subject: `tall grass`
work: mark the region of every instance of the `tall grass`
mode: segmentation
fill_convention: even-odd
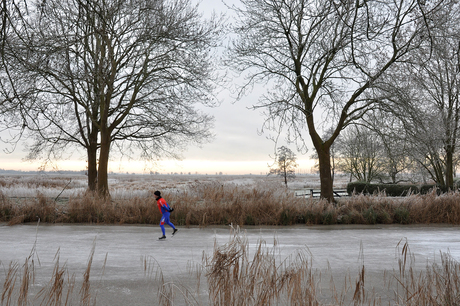
[[[304,253],[299,253],[286,259],[280,263],[277,259],[276,248],[267,248],[265,242],[260,241],[252,259],[250,257],[247,239],[236,231],[233,237],[229,243],[223,246],[215,246],[212,256],[204,258],[204,263],[209,290],[209,298],[212,305],[278,305],[279,301],[284,301],[291,305],[318,305],[316,288],[311,266],[311,262]]]
[[[265,182],[252,185],[239,185],[212,181],[205,183],[195,183],[182,190],[163,192],[163,196],[175,210],[171,216],[172,223],[182,226],[192,226],[225,225],[232,224],[242,226],[246,225],[341,224],[422,224],[437,223],[460,224],[460,192],[451,192],[437,196],[435,191],[425,195],[412,195],[402,198],[387,197],[383,194],[373,195],[354,195],[350,197],[339,198],[336,205],[323,200],[295,196],[294,192],[277,183]],[[41,222],[60,223],[155,224],[161,219],[153,197],[147,190],[143,191],[148,195],[124,198],[102,199],[91,193],[81,193],[64,201],[57,201],[38,193],[32,198],[20,201],[0,193],[0,220],[12,224],[42,220]]]
[[[417,273],[414,269],[413,264],[414,260],[406,241],[400,250],[399,267],[399,273],[394,276],[387,284],[390,289],[396,281],[396,290],[394,290],[394,300],[396,305],[420,306],[443,305],[449,306],[460,305],[460,264],[448,253],[440,253],[440,263],[427,264],[425,271]]]
[[[321,272],[315,271],[312,266],[311,256],[308,251],[300,250],[295,254],[280,262],[276,254],[276,243],[270,248],[266,246],[265,242],[261,241],[251,258],[247,239],[236,231],[230,242],[222,246],[215,245],[213,255],[204,259],[209,291],[210,305],[335,305],[339,306],[348,305],[396,305],[421,306],[444,305],[460,305],[460,264],[447,253],[441,253],[441,259],[440,263],[427,264],[426,270],[415,270],[415,258],[411,252],[407,242],[398,244],[399,261],[399,269],[392,271],[383,271],[380,276],[385,284],[385,288],[378,288],[378,294],[366,273],[364,262],[355,277],[349,275],[343,276],[347,280],[342,288],[338,288],[331,278],[329,291],[321,291],[320,285],[322,276]]]

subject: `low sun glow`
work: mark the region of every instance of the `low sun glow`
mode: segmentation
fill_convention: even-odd
[[[206,174],[213,175],[217,174],[230,175],[242,175],[246,174],[265,175],[269,172],[269,168],[274,162],[268,159],[264,161],[257,160],[251,161],[217,161],[195,160],[170,160],[160,161],[156,163],[147,163],[140,161],[122,161],[114,160],[109,162],[109,172],[116,173],[125,173],[148,174],[152,173],[169,174]],[[0,159],[0,162],[5,170],[38,171],[41,167],[41,163],[6,159]],[[63,160],[55,163],[46,167],[46,171],[61,170],[81,171],[86,169],[86,162],[83,160]],[[315,171],[313,160],[297,160],[298,165],[297,171],[301,173],[311,173]]]

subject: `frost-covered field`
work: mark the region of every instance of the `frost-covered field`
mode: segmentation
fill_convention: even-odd
[[[115,198],[143,197],[148,196],[150,192],[157,190],[172,192],[180,192],[195,184],[214,182],[260,188],[264,188],[264,183],[271,184],[276,183],[283,184],[283,179],[275,176],[249,175],[146,175],[124,174],[113,174],[109,176],[109,185],[111,196]],[[0,175],[0,192],[7,197],[34,197],[40,194],[46,197],[56,198],[57,197],[77,197],[86,191],[87,183],[87,177],[84,175],[68,175],[52,173],[41,173],[39,174],[28,174],[20,175],[16,174]],[[314,174],[308,175],[298,175],[295,179],[288,181],[288,188],[292,190],[313,189],[319,189],[320,185],[319,176]],[[348,177],[340,176],[335,179],[334,188],[345,188],[347,183]]]

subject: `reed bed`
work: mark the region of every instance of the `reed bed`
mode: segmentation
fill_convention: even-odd
[[[300,252],[285,259],[280,262],[277,253],[276,245],[272,248],[267,247],[264,241],[260,241],[251,259],[247,239],[236,231],[228,244],[221,246],[215,246],[212,256],[204,257],[204,264],[209,291],[210,305],[320,305],[317,298],[316,282],[309,257],[304,252]]]
[[[286,188],[278,182],[260,182],[248,185],[211,181],[207,182],[195,182],[178,189],[163,190],[163,196],[175,210],[170,217],[173,223],[182,226],[237,225],[242,226],[259,225],[284,225],[305,224],[310,225],[327,224],[424,224],[437,223],[460,224],[460,192],[453,192],[437,195],[435,191],[424,195],[412,195],[398,198],[388,197],[384,194],[370,195],[357,194],[349,197],[337,198],[338,202],[334,204],[319,199],[299,197],[291,190]],[[12,224],[41,221],[52,223],[94,223],[117,224],[156,224],[161,218],[152,194],[153,190],[143,189],[144,196],[118,197],[102,199],[91,193],[83,193],[67,198],[50,198],[39,192],[32,198],[19,199],[10,197],[0,192],[0,221]]]
[[[373,283],[366,273],[366,268],[363,263],[356,275],[344,275],[346,281],[341,288],[333,280],[329,281],[329,290],[320,289],[322,283],[324,284],[322,271],[317,271],[313,266],[311,256],[307,249],[301,249],[285,258],[281,257],[276,241],[272,246],[268,246],[265,241],[259,241],[255,248],[250,248],[247,238],[236,228],[231,234],[229,242],[223,245],[215,245],[212,254],[203,254],[202,263],[190,268],[190,273],[196,275],[192,282],[185,285],[166,281],[157,261],[151,257],[143,257],[144,281],[155,284],[145,294],[152,294],[152,304],[163,305],[243,305],[247,306],[258,305],[306,305],[317,306],[334,305],[338,306],[353,305],[404,305],[411,306],[460,305],[460,264],[451,257],[449,253],[441,253],[440,260],[427,264],[425,269],[415,268],[415,258],[411,252],[407,242],[401,241],[397,247],[399,268],[391,271],[382,271],[380,276],[385,286],[376,291]],[[93,245],[86,267],[81,276],[71,275],[65,265],[61,265],[59,259],[59,250],[56,254],[53,272],[48,282],[39,291],[34,287],[36,278],[35,264],[36,258],[34,248],[21,266],[18,262],[11,262],[7,270],[1,297],[1,306],[30,305],[97,305],[102,302],[98,298],[97,293],[104,289],[91,273],[95,246]],[[204,278],[207,285],[204,291],[200,288],[200,281]]]

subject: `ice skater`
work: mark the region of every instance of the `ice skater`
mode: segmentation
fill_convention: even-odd
[[[164,224],[166,224],[173,228],[173,232],[172,235],[174,236],[177,231],[178,231],[175,227],[170,221],[170,213],[172,210],[169,206],[167,202],[161,196],[161,195],[160,191],[155,191],[154,194],[155,199],[157,200],[157,204],[162,216],[160,223],[160,225],[162,232],[162,237],[159,237],[159,240],[163,240],[166,239],[165,230]]]

